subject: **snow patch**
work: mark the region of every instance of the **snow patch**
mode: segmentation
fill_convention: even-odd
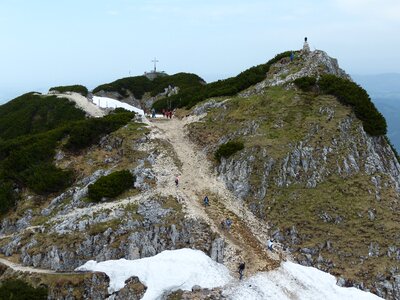
[[[321,299],[338,300],[355,299],[376,300],[381,298],[371,293],[365,292],[355,288],[345,288],[336,285],[336,277],[312,267],[306,267],[290,262],[284,262],[278,269],[265,273],[260,273],[247,279],[240,283],[225,290],[224,294],[229,299],[246,299],[250,300],[267,299],[297,299],[302,300]]]
[[[336,277],[312,267],[306,267],[290,262],[284,262],[279,269],[268,272],[259,273],[242,281],[232,277],[225,266],[214,261],[200,250],[181,249],[179,250],[166,250],[155,256],[136,260],[111,260],[98,263],[92,260],[79,267],[74,271],[93,271],[106,273],[110,277],[109,293],[113,293],[123,288],[126,280],[133,276],[137,276],[142,283],[148,287],[143,299],[159,299],[166,291],[185,290],[190,291],[195,284],[203,288],[223,287],[223,295],[230,299],[238,299],[254,300],[273,299],[290,300],[294,299],[305,300],[319,299],[336,300],[356,299],[367,300],[374,300],[381,299],[376,295],[353,288],[347,288],[336,286]]]
[[[142,116],[144,116],[144,111],[141,109],[135,107],[126,103],[110,98],[106,97],[93,96],[93,103],[97,105],[102,108],[113,108],[111,109],[119,108],[123,108],[127,110],[132,111]]]
[[[77,268],[76,271],[97,271],[106,273],[110,277],[109,293],[115,292],[124,287],[126,280],[133,276],[139,277],[140,281],[148,287],[143,299],[158,299],[164,292],[178,290],[178,289],[190,291],[194,285],[198,285],[204,288],[212,288],[226,285],[232,278],[229,274],[229,270],[224,266],[215,262],[201,251],[189,249],[181,249],[179,250],[166,250],[155,256],[136,260],[128,260],[124,259],[116,260],[111,260],[98,263],[92,260]]]

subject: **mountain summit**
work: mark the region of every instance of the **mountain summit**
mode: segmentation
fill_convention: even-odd
[[[386,137],[386,122],[365,93],[324,51],[302,51],[284,52],[266,63],[249,69],[234,77],[207,84],[194,74],[181,73],[149,80],[143,76],[125,78],[98,87],[89,94],[80,86],[56,87],[57,95],[26,94],[0,108],[0,125],[4,124],[7,134],[0,135],[0,200],[3,208],[0,228],[1,276],[10,286],[19,285],[21,290],[45,287],[49,299],[109,298],[116,299],[136,299],[150,295],[172,299],[241,298],[260,299],[271,296],[263,286],[277,286],[275,293],[290,299],[294,294],[279,282],[285,282],[294,290],[305,284],[309,292],[297,292],[300,299],[312,299],[322,287],[330,287],[323,297],[336,299],[354,292],[357,298],[374,299],[374,295],[337,287],[331,288],[333,278],[306,267],[313,267],[335,275],[338,286],[355,287],[388,299],[399,298],[400,165]],[[84,98],[93,105],[104,95],[148,109],[152,108],[156,118],[141,116],[120,108],[107,107],[94,119],[73,105],[72,100]],[[184,259],[197,267],[179,271],[170,266]],[[161,258],[170,262],[161,265],[159,274],[145,273]],[[24,118],[24,126],[11,126],[8,118],[11,110],[13,118]],[[211,272],[222,283],[213,286],[201,272]],[[173,108],[176,115],[171,120],[155,114]],[[244,281],[238,281],[238,266],[245,262]],[[77,97],[67,89],[78,88],[85,93]],[[113,265],[119,265],[124,274],[119,276]],[[290,273],[286,281],[275,279]],[[186,284],[178,285],[174,279],[185,280]],[[267,249],[268,241],[273,241],[272,251]],[[111,262],[122,258],[133,262]],[[305,273],[320,278],[309,280]],[[201,253],[182,248],[201,249]],[[56,122],[54,116],[64,116]],[[295,261],[302,266],[283,261]],[[102,271],[83,273],[79,271]]]

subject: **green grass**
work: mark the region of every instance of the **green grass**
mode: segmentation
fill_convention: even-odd
[[[302,242],[296,246],[300,248],[304,247],[315,248],[329,240],[333,243],[334,253],[325,249],[321,250],[322,257],[332,259],[339,268],[332,270],[350,278],[355,278],[363,267],[359,262],[359,256],[368,256],[368,247],[371,242],[377,242],[381,248],[381,252],[385,253],[388,246],[395,245],[400,246],[400,242],[395,242],[398,234],[399,226],[397,221],[400,217],[399,211],[397,206],[397,213],[391,209],[391,202],[387,200],[376,202],[374,194],[370,194],[368,190],[374,189],[367,175],[358,175],[345,179],[333,176],[315,188],[305,188],[300,185],[292,185],[287,188],[272,187],[266,201],[266,218],[275,225],[274,228],[280,228],[283,233],[294,225],[302,238]],[[385,269],[394,264],[394,261],[383,257],[369,260],[375,260],[375,269]],[[368,217],[368,209],[376,209],[376,219],[372,222]],[[327,223],[322,220],[320,216],[324,211],[334,219]],[[335,218],[340,216],[343,220],[340,224],[334,224]],[[348,253],[350,257],[345,257],[340,253]],[[385,199],[390,199],[390,195],[385,195]]]
[[[350,109],[340,105],[334,97],[325,95],[315,96],[292,90],[286,90],[282,87],[268,88],[262,95],[256,95],[245,99],[233,96],[226,104],[227,110],[217,109],[212,109],[201,122],[193,123],[189,126],[191,138],[203,145],[213,145],[222,137],[237,132],[246,127],[252,127],[251,122],[256,122],[259,126],[255,134],[246,136],[238,135],[244,144],[245,148],[266,148],[270,156],[276,159],[281,158],[287,154],[290,145],[294,145],[304,139],[313,125],[322,124],[320,132],[312,138],[315,144],[320,141],[324,142],[337,132],[337,126],[342,119],[350,113]],[[327,116],[319,113],[320,107],[334,107],[335,115],[331,121],[327,121]]]

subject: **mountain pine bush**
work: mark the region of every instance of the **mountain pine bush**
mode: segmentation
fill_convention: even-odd
[[[128,189],[133,187],[135,178],[128,170],[123,170],[121,171],[114,172],[106,176],[100,178],[93,184],[89,185],[88,190],[88,196],[92,201],[99,202],[103,198],[113,198],[119,195]]]

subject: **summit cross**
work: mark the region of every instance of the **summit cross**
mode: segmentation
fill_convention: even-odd
[[[154,74],[156,71],[156,63],[159,62],[155,57],[154,60],[151,61],[154,63]]]

